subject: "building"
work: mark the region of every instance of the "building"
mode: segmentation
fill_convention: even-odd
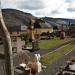
[[[22,34],[26,34],[27,27],[25,26],[16,26],[9,28],[11,29],[10,34],[12,43],[12,47],[13,53],[16,53],[22,51],[24,46],[25,46],[25,40],[22,40],[21,35]]]
[[[36,19],[35,23],[34,24],[34,32],[35,34],[38,33],[36,34],[48,33],[46,32],[52,33],[53,31],[53,27],[47,22],[41,19]]]
[[[13,53],[16,53],[21,51],[23,46],[25,45],[25,41],[22,41],[20,37],[20,35],[19,37],[17,32],[11,32],[13,33],[9,36],[11,36],[12,48]]]
[[[28,27],[25,25],[15,25],[11,26],[7,26],[9,32],[11,37],[12,47],[13,53],[16,53],[21,51],[24,47],[26,45],[24,40],[21,39],[20,35],[23,34],[29,34],[27,33]],[[33,24],[34,28],[33,29],[34,37],[36,34],[41,35],[43,33],[48,33],[46,32],[52,33],[53,31],[53,27],[48,23],[43,20],[39,19],[38,20],[37,18]],[[30,29],[31,40],[32,38],[32,34]],[[31,23],[30,25],[32,25]],[[39,37],[38,36],[38,38],[39,38]]]
[[[25,26],[12,26],[14,27],[9,27],[8,30],[10,34],[11,39],[12,49],[13,53],[17,53],[21,51],[22,51],[22,50],[25,45],[25,41],[21,39],[20,35],[21,37],[21,34],[26,34],[26,31],[27,27]],[[2,38],[2,35],[0,31],[0,38]],[[0,41],[1,41],[1,40],[0,39]]]
[[[70,24],[69,27],[68,32],[70,36],[75,37],[75,24]]]

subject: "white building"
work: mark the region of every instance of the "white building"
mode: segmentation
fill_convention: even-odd
[[[15,35],[13,32],[11,36],[12,48],[13,53],[17,53],[21,51],[22,51],[22,47],[25,46],[25,41],[20,39],[22,38],[18,36],[16,32],[15,31]]]
[[[12,45],[12,49],[13,53],[17,53],[23,50],[23,48],[25,45],[25,41],[21,39],[20,35],[22,34],[26,34],[27,27],[25,26],[19,26],[15,27],[14,25],[13,29],[11,28],[12,29],[10,33]]]

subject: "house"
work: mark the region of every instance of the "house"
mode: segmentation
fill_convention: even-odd
[[[7,28],[9,32],[11,37],[12,47],[13,53],[16,53],[21,51],[25,45],[25,41],[21,39],[20,35],[23,34],[27,34],[29,33],[27,33],[28,29],[27,25],[7,25]],[[45,32],[46,34],[47,32],[52,33],[53,31],[53,27],[48,23],[43,20],[39,19],[33,20],[36,22],[33,23],[34,28],[33,29],[34,36],[36,39],[36,36],[34,35],[38,34],[39,36],[38,35],[38,39],[40,35]],[[31,38],[32,40],[33,36],[32,38],[32,32],[30,29],[30,34],[29,34]],[[28,24],[31,26],[33,24]]]
[[[9,27],[7,27],[10,34],[11,39],[12,49],[13,53],[17,53],[21,51],[22,51],[22,50],[25,45],[25,41],[21,39],[20,35],[22,34],[26,34],[26,28],[28,27],[24,26],[12,26],[14,27],[11,26]]]
[[[47,22],[41,19],[34,19],[36,20],[31,20],[31,22],[28,28],[28,33],[31,39],[33,40],[37,39],[38,41],[40,39],[40,35],[43,33],[52,33],[53,31],[53,27]]]
[[[34,32],[35,34],[38,33],[36,34],[48,33],[46,32],[52,33],[53,31],[53,27],[47,22],[41,19],[36,19],[34,25]]]
[[[68,32],[70,36],[75,37],[75,24],[70,24],[69,27]]]

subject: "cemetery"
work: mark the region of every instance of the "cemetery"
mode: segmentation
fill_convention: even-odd
[[[27,13],[23,10],[11,9],[4,9],[0,8],[0,75],[75,75],[75,26],[74,22],[75,20],[71,19],[58,18],[44,17],[36,17],[35,14],[36,15],[39,13],[36,13],[33,15],[29,13]],[[32,10],[39,9],[36,7],[33,9],[33,4],[35,5],[35,2],[40,2],[38,1],[40,0],[36,1],[38,0],[35,1],[30,3],[30,11],[32,8]],[[51,12],[53,13],[57,12],[55,10]],[[13,5],[15,2],[12,3],[12,4]],[[60,66],[65,65],[62,67]],[[39,7],[41,6],[40,4]],[[1,5],[1,1],[0,3]],[[38,6],[38,3],[37,4]],[[15,9],[15,6],[14,7]],[[29,9],[29,6],[28,7]]]

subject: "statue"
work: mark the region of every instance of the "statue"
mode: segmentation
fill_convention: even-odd
[[[42,71],[42,64],[40,62],[40,58],[41,58],[40,54],[35,54],[37,67],[37,71],[38,73]]]

